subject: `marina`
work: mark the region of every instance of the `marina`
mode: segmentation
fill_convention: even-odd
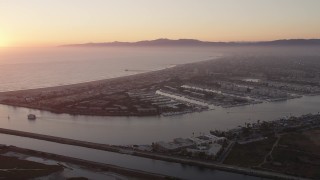
[[[136,144],[140,145],[147,144],[158,141],[167,141],[179,137],[189,137],[194,133],[197,135],[204,132],[208,132],[211,130],[225,130],[234,128],[247,122],[248,123],[256,122],[257,120],[264,121],[276,120],[288,116],[298,116],[309,113],[315,113],[319,112],[320,102],[320,96],[305,96],[301,98],[285,101],[267,102],[259,104],[227,108],[215,107],[215,110],[207,111],[200,113],[196,112],[172,116],[129,117],[112,117],[71,115],[50,113],[50,112],[10,106],[4,105],[0,105],[0,127],[10,129],[62,137],[99,143],[118,145],[123,145]],[[30,121],[26,120],[26,116],[31,113],[37,115],[37,121]],[[144,133],[148,134],[147,136],[142,134],[141,129],[144,129]],[[10,115],[10,119],[6,118]]]
[[[233,180],[303,180],[320,179],[320,25],[317,21],[320,17],[320,1],[277,0],[240,2],[236,0],[224,1],[197,0],[179,1],[166,0],[158,1],[95,0],[89,1],[38,1],[2,0],[0,6],[0,179],[67,180]]]

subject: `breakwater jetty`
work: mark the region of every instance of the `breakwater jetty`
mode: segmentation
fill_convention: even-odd
[[[131,169],[123,167],[113,165],[90,161],[77,158],[60,155],[51,153],[33,150],[18,147],[14,146],[6,146],[6,151],[14,152],[29,155],[31,156],[44,158],[59,161],[71,163],[82,166],[90,168],[99,169],[99,170],[111,172],[116,173],[123,175],[140,179],[151,179],[158,180],[174,178],[158,174],[143,171]]]
[[[190,165],[194,166],[198,166],[211,169],[215,169],[230,172],[242,174],[259,177],[275,179],[292,180],[299,180],[303,179],[303,178],[282,174],[275,172],[271,172],[254,169],[245,168],[234,166],[227,165],[211,161],[200,160],[184,158],[185,157],[172,156],[163,154],[159,154],[151,152],[140,151],[134,150],[127,148],[118,146],[114,146],[106,144],[93,143],[91,142],[76,140],[65,138],[46,135],[38,134],[34,133],[8,129],[0,128],[0,133],[5,134],[24,137],[42,140],[59,143],[61,144],[65,144],[83,147],[100,150],[114,152],[119,153],[148,158],[178,163]]]

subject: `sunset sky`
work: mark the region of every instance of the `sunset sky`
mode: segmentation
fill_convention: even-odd
[[[162,38],[178,39],[183,38],[198,39],[208,41],[254,41],[297,38],[320,38],[320,0],[314,0],[0,0],[0,46],[47,46],[74,43],[120,41],[133,41]]]

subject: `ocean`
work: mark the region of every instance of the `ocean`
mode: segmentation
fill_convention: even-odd
[[[320,47],[227,47],[137,47],[84,47],[80,48],[70,47],[49,47],[45,48],[0,48],[0,92],[47,87],[85,82],[123,76],[166,68],[176,65],[212,59],[232,54],[237,55],[255,56],[259,54],[271,56],[274,55],[290,55],[294,56],[301,55],[306,55],[310,56],[315,55],[320,56]]]
[[[0,92],[54,86],[78,83],[124,76],[144,72],[157,70],[174,66],[174,65],[194,62],[211,59],[222,55],[211,48],[157,48],[153,47],[149,48],[124,48],[76,48],[54,47],[51,48],[0,48]]]
[[[260,104],[228,108],[214,107],[214,110],[173,116],[131,117],[86,116],[50,113],[50,112],[4,105],[0,105],[0,127],[10,129],[56,136],[99,143],[120,145],[147,144],[158,141],[169,141],[178,137],[188,138],[193,134],[209,133],[210,130],[218,129],[223,130],[234,128],[247,122],[268,121],[294,115],[297,116],[309,113],[319,113],[320,101],[320,96],[305,96],[301,98],[278,102],[268,102]],[[64,85],[123,76],[170,67],[178,64],[182,64],[217,58],[226,55],[239,53],[251,56],[257,53],[256,48],[244,51],[240,48],[229,49],[209,48],[104,48],[56,48],[0,48],[0,91],[7,91]],[[90,160],[158,173],[193,179],[197,178],[206,179],[261,179],[252,177],[191,166],[107,152],[101,152],[84,148],[7,135],[0,135],[0,144],[14,145],[26,148],[41,150],[74,157],[79,157]],[[288,55],[301,55],[301,51],[304,55],[320,55],[319,49],[299,48],[278,48],[259,49],[259,52],[271,56],[275,54]],[[37,121],[28,121],[27,116],[30,112],[37,115]]]

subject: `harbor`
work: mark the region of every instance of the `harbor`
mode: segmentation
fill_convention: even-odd
[[[200,113],[196,112],[179,115],[171,116],[139,117],[111,117],[71,115],[65,114],[57,114],[49,112],[25,108],[0,105],[0,127],[10,129],[68,138],[98,143],[118,145],[136,144],[140,145],[147,144],[157,141],[169,141],[178,137],[191,137],[193,132],[197,135],[204,132],[208,132],[213,129],[222,130],[232,129],[247,122],[248,123],[256,122],[258,120],[265,121],[269,121],[287,116],[299,116],[305,114],[319,112],[320,100],[320,96],[304,96],[304,97],[287,101],[281,101],[236,107],[227,108],[215,107],[215,110],[209,111],[205,111]],[[26,116],[31,113],[37,116],[37,121],[29,121]],[[141,134],[141,128],[149,135],[147,136]],[[162,129],[166,129],[165,134]]]

